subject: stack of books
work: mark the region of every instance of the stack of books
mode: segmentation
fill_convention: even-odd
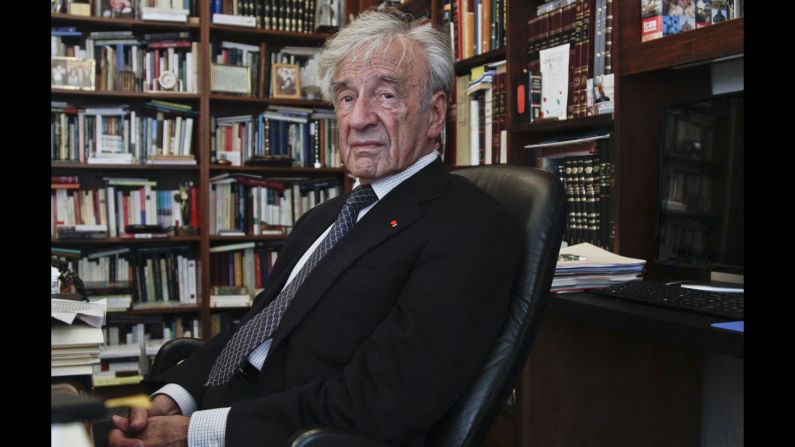
[[[51,376],[92,375],[93,365],[99,365],[100,346],[104,343],[103,333],[101,328],[105,321],[106,303],[102,302],[91,303],[87,302],[57,299],[51,299]]]
[[[595,246],[589,243],[582,243],[561,248],[552,284],[551,291],[558,293],[580,292],[588,289],[605,287],[632,280],[641,278],[645,268],[646,260],[620,256]]]

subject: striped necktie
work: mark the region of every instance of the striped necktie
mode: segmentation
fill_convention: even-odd
[[[228,382],[236,371],[255,348],[272,336],[279,324],[283,315],[296,293],[310,273],[325,255],[347,232],[356,222],[359,211],[373,203],[377,200],[377,196],[370,185],[361,185],[352,191],[328,234],[321,242],[295,277],[280,293],[275,299],[256,315],[241,326],[226,345],[211,370],[206,386],[219,386]]]

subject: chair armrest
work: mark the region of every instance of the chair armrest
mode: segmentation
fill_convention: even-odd
[[[334,428],[315,427],[299,431],[291,437],[287,444],[291,447],[388,447],[388,444],[382,442],[359,434]]]

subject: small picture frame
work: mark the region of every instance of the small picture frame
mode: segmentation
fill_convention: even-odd
[[[101,17],[108,18],[134,18],[134,12],[132,2],[132,0],[101,0]]]
[[[95,90],[95,61],[92,59],[81,59],[74,57],[51,57],[51,88],[55,88],[73,90]]]
[[[210,76],[211,84],[211,91],[221,93],[234,93],[248,95],[252,95],[251,74],[251,66],[245,66],[218,64],[213,63],[211,66],[211,72]]]
[[[272,78],[272,98],[301,98],[300,73],[300,67],[296,64],[277,64],[272,65],[271,80]]]

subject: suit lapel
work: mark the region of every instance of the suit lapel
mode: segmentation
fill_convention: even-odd
[[[396,235],[422,216],[423,212],[419,204],[439,196],[449,180],[449,175],[439,159],[399,185],[376,204],[324,258],[306,280],[297,293],[284,315],[275,335],[271,351],[297,326],[329,287],[333,284],[337,277],[362,255],[384,241]],[[394,220],[398,225],[391,225]]]

